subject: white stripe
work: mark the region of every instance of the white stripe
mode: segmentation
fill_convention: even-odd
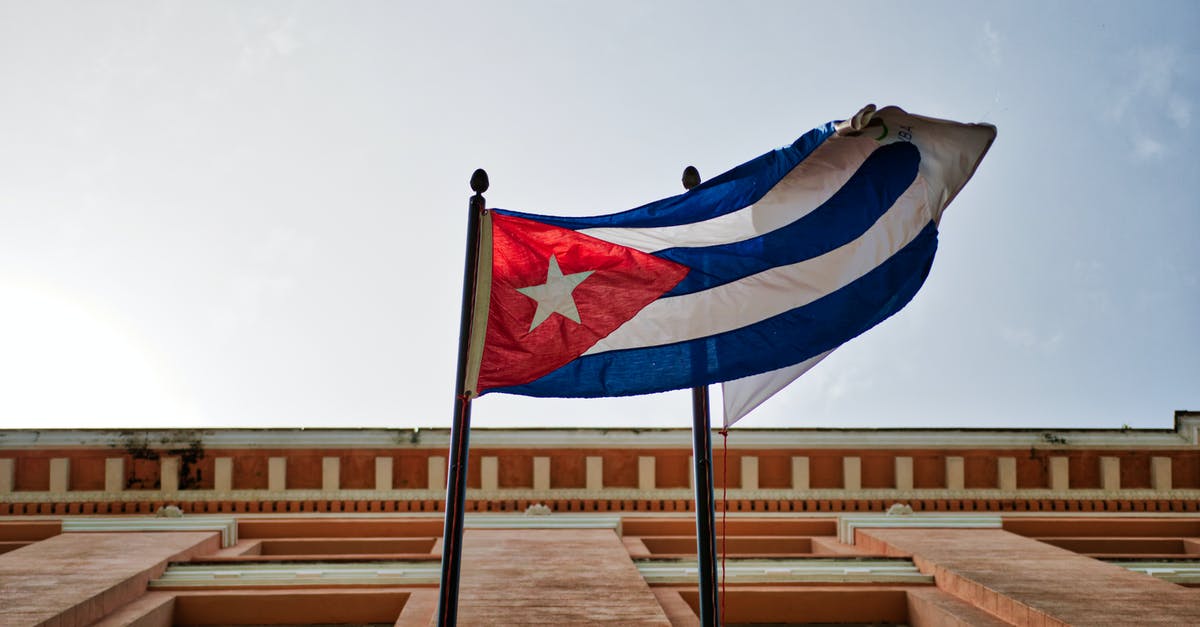
[[[728,428],[813,367],[831,353],[832,349],[801,362],[783,368],[721,383],[724,411],[724,427]]]
[[[758,201],[740,210],[701,222],[665,227],[630,228],[604,227],[581,229],[579,233],[648,253],[675,247],[703,247],[743,241],[788,225],[819,207],[844,186],[879,144],[871,138],[830,136]]]
[[[704,291],[654,301],[608,336],[595,344],[584,355],[592,355],[609,351],[669,344],[700,338],[741,328],[808,304],[849,284],[878,266],[910,242],[933,218],[926,204],[927,193],[924,179],[920,175],[887,212],[859,238],[823,255],[785,266],[779,266],[739,280]]]
[[[898,130],[905,128],[913,129],[911,141],[919,149],[921,156],[919,173],[927,182],[928,205],[932,210],[935,222],[939,222],[944,210],[971,177],[996,136],[996,127],[984,124],[965,124],[910,114],[896,107],[889,106],[877,112],[875,117],[884,117],[892,130],[891,137],[883,143],[891,143],[898,138]]]
[[[492,212],[484,211],[480,217],[476,283],[471,323],[468,340],[466,375],[464,381],[464,392],[471,397],[477,396],[478,381],[486,337],[492,283],[493,263],[493,245]]]

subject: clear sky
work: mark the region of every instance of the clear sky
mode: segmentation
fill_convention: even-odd
[[[680,171],[692,163],[708,178],[871,102],[936,117],[996,124],[999,137],[976,176],[945,213],[938,256],[926,285],[904,311],[838,350],[806,376],[741,422],[740,427],[815,426],[1169,427],[1175,409],[1200,409],[1200,116],[1200,4],[1193,2],[479,2],[0,2],[0,427],[255,426],[447,426],[451,411],[469,175],[478,166],[490,172],[489,205],[538,213],[581,215],[619,211],[680,192]],[[561,401],[490,395],[475,402],[474,426],[688,426],[690,395],[679,392],[626,399]]]

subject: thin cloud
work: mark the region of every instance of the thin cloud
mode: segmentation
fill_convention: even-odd
[[[1126,70],[1114,78],[1117,84],[1110,92],[1112,96],[1105,115],[1111,123],[1128,128],[1132,159],[1142,162],[1160,158],[1169,152],[1171,147],[1166,139],[1175,131],[1189,128],[1191,121],[1192,102],[1183,94],[1181,86],[1188,71],[1187,56],[1177,46],[1166,44],[1139,48],[1129,51],[1117,66]]]
[[[1138,161],[1145,161],[1160,158],[1164,155],[1166,148],[1162,142],[1145,135],[1135,135],[1132,139],[1133,153],[1134,158]]]
[[[990,21],[986,21],[983,27],[983,34],[980,41],[984,58],[994,66],[998,66],[1002,64],[1002,40],[1000,35],[993,27]]]
[[[1189,101],[1182,97],[1177,95],[1173,95],[1168,99],[1167,106],[1168,117],[1181,129],[1185,129],[1189,127],[1191,120],[1191,105]]]
[[[294,17],[289,16],[269,23],[264,22],[264,27],[249,35],[243,44],[238,62],[238,69],[245,73],[255,73],[265,70],[272,64],[290,56],[302,47]]]
[[[1000,334],[1005,343],[1018,348],[1045,353],[1050,353],[1055,351],[1063,340],[1063,333],[1058,331],[1043,335],[1032,329],[1020,327],[1007,327],[1000,330]]]

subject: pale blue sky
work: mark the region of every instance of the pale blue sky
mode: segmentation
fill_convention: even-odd
[[[239,426],[446,426],[450,417],[468,178],[475,167],[489,169],[491,205],[536,213],[593,214],[621,210],[679,192],[679,173],[689,162],[709,177],[872,102],[930,116],[996,124],[1000,136],[976,176],[944,215],[938,259],[924,288],[904,311],[841,349],[739,426],[867,426],[1168,427],[1173,409],[1200,409],[1200,170],[1194,148],[1200,127],[1200,5],[1193,2],[1098,3],[532,2],[445,3],[49,2],[0,2],[0,427]],[[491,395],[475,403],[475,426],[688,426],[690,397],[683,392],[627,399],[558,401]]]

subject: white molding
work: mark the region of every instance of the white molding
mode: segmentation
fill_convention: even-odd
[[[1200,500],[1200,489],[1176,489],[1160,491],[1149,489],[1124,489],[1117,491],[1094,489],[1071,489],[1063,491],[1044,489],[1023,489],[1015,490],[981,489],[950,490],[944,489],[864,489],[860,490],[826,489],[795,490],[779,489],[748,490],[732,488],[727,491],[727,500],[821,500],[848,501],[881,500],[901,503],[914,500],[1053,500],[1076,501]],[[209,490],[191,490],[172,492],[133,490],[118,492],[88,491],[49,492],[45,491],[27,491],[0,493],[0,503],[162,502],[166,503],[222,501],[238,502],[259,501],[439,501],[445,498],[445,490],[414,489],[385,491],[375,490],[342,490],[332,491],[295,489],[278,491],[262,490],[239,490],[224,492]],[[683,488],[641,490],[634,488],[603,488],[599,490],[568,488],[542,490],[506,488],[493,491],[467,489],[467,500],[520,500],[541,501],[564,500],[690,500],[694,498],[693,490]]]
[[[221,532],[222,548],[228,548],[237,543],[237,520],[232,516],[186,515],[180,518],[159,518],[155,517],[143,518],[123,516],[119,517],[62,517],[62,533],[91,532],[128,532],[139,531],[162,532],[211,531]]]
[[[731,449],[790,450],[846,449],[853,450],[990,448],[1009,449],[1069,450],[1074,449],[1191,449],[1200,445],[1200,414],[1179,415],[1174,429],[939,429],[735,429],[728,443]],[[449,429],[428,429],[246,429],[224,428],[220,429],[86,430],[76,429],[50,430],[0,430],[0,450],[88,448],[124,448],[132,436],[141,437],[153,447],[160,441],[175,443],[188,439],[199,440],[206,449],[317,449],[321,448],[424,449],[447,450],[449,443]],[[473,429],[472,448],[623,448],[642,449],[691,447],[690,429],[583,429]]]
[[[1135,561],[1113,560],[1102,560],[1133,571],[1147,574],[1172,583],[1184,585],[1200,585],[1200,562],[1192,561],[1142,560]]]
[[[347,563],[297,563],[275,564],[250,563],[206,564],[171,564],[159,579],[149,582],[150,589],[169,588],[331,586],[403,586],[436,584],[440,576],[440,563],[435,560]],[[934,577],[919,572],[911,560],[901,559],[790,558],[773,560],[755,559],[729,559],[725,567],[726,582],[737,584],[844,583],[910,584],[931,584]],[[636,566],[648,584],[690,584],[696,581],[698,570],[695,560],[636,560]]]
[[[293,519],[366,520],[442,520],[443,514],[438,512],[246,512],[224,515],[242,521]],[[1143,512],[1022,511],[1018,512],[990,512],[981,514],[995,515],[1004,520],[1030,518],[1040,519],[1049,518],[1078,519],[1083,515],[1092,520],[1117,519],[1170,519],[1191,520],[1196,518],[1195,512]],[[529,516],[519,513],[466,513],[466,521],[478,517],[493,517],[498,520],[504,517],[536,519],[529,525],[548,525],[534,528],[551,528],[546,520],[567,522],[571,518],[589,519],[602,519],[608,515],[620,520],[649,518],[654,519],[665,518],[695,520],[692,512],[636,511],[625,511],[599,514],[560,512],[541,517]],[[729,519],[791,519],[830,520],[838,517],[838,512],[728,512]],[[85,517],[77,515],[48,515],[18,515],[0,516],[0,521],[59,521],[98,517]],[[199,518],[212,515],[200,514],[185,514],[185,517]],[[1188,555],[1180,554],[1180,558],[1186,559]],[[118,518],[131,518],[127,515]]]
[[[910,559],[851,558],[819,558],[756,559],[727,559],[724,569],[724,581],[733,584],[849,583],[906,584],[933,584],[933,576],[921,574]],[[649,585],[695,584],[699,575],[697,560],[636,559],[634,564]]]
[[[436,584],[440,576],[440,563],[434,560],[422,561],[370,562],[361,563],[217,564],[213,565],[171,564],[159,579],[149,582],[150,589],[262,586],[399,586]],[[726,582],[737,584],[845,583],[910,584],[931,584],[933,576],[921,574],[910,560],[800,558],[802,559],[756,560],[729,559],[725,567]],[[652,585],[693,584],[699,574],[695,560],[640,560],[634,561],[642,577]],[[1193,562],[1147,561],[1128,562],[1116,561],[1111,563],[1177,584],[1200,584],[1200,565]]]
[[[925,514],[890,515],[883,514],[875,515],[844,515],[838,517],[838,538],[841,543],[855,545],[855,530],[861,528],[944,528],[997,529],[1002,528],[1002,517],[998,514],[975,514],[971,515],[955,514],[931,513]]]
[[[318,587],[347,585],[354,586],[403,586],[437,584],[440,579],[440,561],[422,561],[342,563],[289,563],[283,564],[237,563],[205,565],[171,564],[159,578],[149,582],[149,589],[262,586],[289,586]]]
[[[464,514],[464,529],[614,529],[620,536],[621,526],[621,515],[598,515],[582,514],[556,515],[488,514]]]

